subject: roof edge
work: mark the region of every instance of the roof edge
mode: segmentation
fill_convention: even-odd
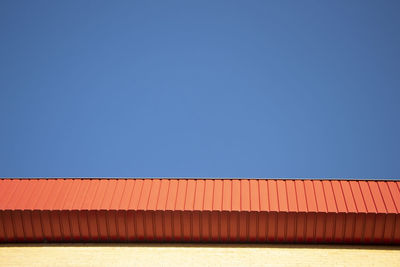
[[[157,179],[180,180],[178,179],[187,180],[322,180],[328,180],[363,181],[400,181],[400,177],[396,178],[391,177],[373,178],[344,177],[170,177],[164,176],[166,177],[0,177],[1,180],[8,179],[20,179],[18,180],[27,179],[43,179],[47,180],[54,179],[79,179],[83,180],[92,179],[102,179],[106,180],[119,179]]]

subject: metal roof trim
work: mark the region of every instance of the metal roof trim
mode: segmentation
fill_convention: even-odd
[[[159,179],[161,180],[166,179],[172,180],[170,179],[179,180],[181,179],[186,180],[318,180],[322,181],[327,180],[334,180],[357,181],[400,181],[400,177],[381,177],[383,178],[369,177],[364,178],[356,177],[171,177],[167,176],[155,177],[123,177],[125,176],[117,177],[76,177],[70,176],[72,177],[0,177],[0,179],[43,179],[47,180],[58,179],[78,179],[82,180],[103,179],[107,180],[130,179],[151,179]]]

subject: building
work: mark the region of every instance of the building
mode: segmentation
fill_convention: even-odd
[[[87,178],[85,179],[0,179],[0,242],[75,242],[79,243],[94,242],[144,242],[169,243],[173,242],[271,244],[279,243],[298,244],[343,244],[400,245],[400,181],[366,180],[320,180],[298,179],[133,179],[105,179]]]

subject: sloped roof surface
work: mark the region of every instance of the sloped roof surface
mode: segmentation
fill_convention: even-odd
[[[400,243],[400,181],[317,180],[263,179],[0,179],[0,241],[101,241],[164,241],[283,242],[337,242],[360,243]]]

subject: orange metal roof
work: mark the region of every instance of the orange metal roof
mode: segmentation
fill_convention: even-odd
[[[317,180],[263,179],[0,179],[0,241],[94,241],[98,240],[109,241],[127,240],[146,241],[162,240],[171,241],[194,241],[315,242],[388,243],[400,243],[400,181]]]

